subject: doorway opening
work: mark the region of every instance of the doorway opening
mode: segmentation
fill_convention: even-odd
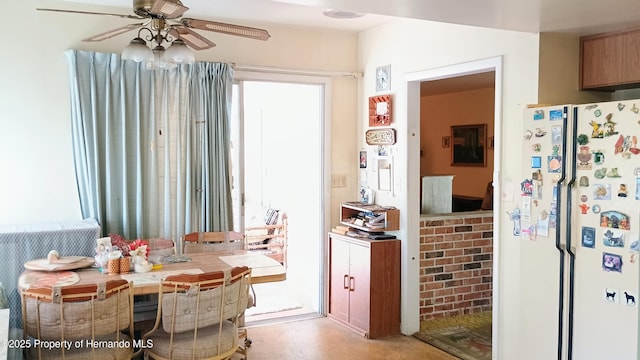
[[[485,105],[494,110],[486,122],[488,128],[492,127],[492,132],[488,134],[485,146],[487,165],[493,164],[488,173],[486,181],[469,184],[460,188],[466,191],[477,185],[483,195],[486,190],[488,181],[493,185],[492,214],[495,219],[500,218],[494,215],[500,213],[500,205],[495,194],[500,194],[500,143],[502,83],[502,58],[497,57],[407,74],[408,128],[420,129],[421,138],[426,131],[432,130],[433,124],[422,124],[420,115],[433,110],[423,102],[421,89],[433,85],[453,85],[455,81],[465,80],[465,76],[488,73],[493,82],[493,90],[488,90],[494,98]],[[408,193],[413,195],[407,199],[407,207],[412,208],[420,208],[421,178],[424,169],[421,165],[426,152],[430,150],[437,153],[447,167],[451,167],[453,154],[451,148],[453,139],[451,129],[441,129],[440,133],[433,134],[438,137],[433,149],[426,148],[422,138],[410,143],[407,158],[408,164],[407,175],[416,181],[409,181]],[[491,253],[490,260],[480,259],[492,266],[491,275],[486,275],[491,282],[489,303],[492,310],[499,309],[499,252]],[[419,300],[422,294],[419,290],[416,294],[406,294],[415,296],[415,312],[406,314],[409,316],[416,316],[416,320],[403,318],[403,320],[420,327],[421,312],[425,303]],[[499,317],[497,311],[492,311],[489,317],[491,321],[490,328],[492,337],[489,343],[493,349],[497,349],[498,329]],[[407,238],[420,237],[420,223],[425,214],[410,216]],[[455,117],[478,117],[471,103],[463,99],[456,102],[454,106],[464,109]],[[421,284],[421,278],[418,274],[412,279],[413,273],[422,274],[421,265],[416,264],[414,269],[409,269],[406,282],[410,284]],[[499,249],[499,225],[497,222],[489,232],[493,235],[490,245],[495,249]],[[437,121],[442,122],[443,117],[451,117],[451,104],[447,110]],[[408,250],[421,252],[417,245],[407,244]],[[470,125],[477,125],[483,121],[475,121]],[[464,177],[475,178],[465,173]],[[453,83],[446,83],[450,78]],[[458,124],[448,124],[449,127]],[[441,174],[451,171],[445,170]]]
[[[270,209],[274,209],[287,218],[286,255],[287,280],[280,282],[253,285],[257,304],[245,313],[247,325],[273,322],[292,317],[318,316],[321,308],[321,284],[322,264],[321,259],[323,219],[322,197],[324,164],[323,150],[324,104],[324,83],[300,83],[291,78],[283,80],[282,75],[272,75],[270,79],[265,79],[263,74],[258,78],[250,76],[243,77],[234,84],[233,94],[231,135],[232,141],[232,195],[234,214],[234,231],[244,232],[247,228],[265,225],[265,216]]]

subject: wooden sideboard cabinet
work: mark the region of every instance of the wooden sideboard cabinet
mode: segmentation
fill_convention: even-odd
[[[580,90],[605,90],[610,91],[628,88],[637,88],[640,84],[640,29],[636,28],[628,30],[580,37]]]
[[[356,238],[330,233],[329,240],[330,279],[329,284],[329,317],[343,324],[362,335],[369,338],[376,338],[400,333],[400,241],[396,239],[390,240],[373,240]]]

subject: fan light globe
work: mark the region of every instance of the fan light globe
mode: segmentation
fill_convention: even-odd
[[[171,46],[166,50],[164,55],[165,59],[170,62],[177,63],[191,64],[196,61],[192,51],[187,47],[183,40],[177,39],[173,41]]]
[[[124,48],[121,55],[123,59],[128,60],[132,60],[136,62],[151,61],[154,59],[152,51],[148,48],[145,41],[141,37],[137,37],[132,40],[128,46]]]

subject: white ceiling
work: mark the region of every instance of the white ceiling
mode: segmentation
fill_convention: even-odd
[[[360,31],[374,27],[390,20],[389,16],[394,17],[405,17],[435,21],[502,29],[530,32],[568,32],[583,35],[626,28],[640,25],[640,7],[637,0],[439,0],[400,0],[382,1],[360,0],[183,0],[184,5],[190,8],[185,16],[210,20],[239,20]],[[114,12],[131,14],[132,0],[74,0],[73,2],[114,7]],[[342,20],[332,19],[323,16],[322,11],[327,9],[352,10],[369,14],[362,18]],[[41,7],[47,7],[47,0],[40,0]],[[68,8],[73,9],[74,4],[70,3]]]

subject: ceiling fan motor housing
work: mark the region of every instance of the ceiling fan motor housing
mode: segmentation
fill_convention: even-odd
[[[156,0],[133,0],[133,9],[136,14],[143,17],[150,17],[148,16],[156,17],[160,17],[160,14],[154,14],[151,10],[155,4]],[[183,6],[182,2],[179,0],[164,0],[166,4],[166,2],[174,3]],[[172,17],[161,16],[167,18],[176,18],[180,16]]]

